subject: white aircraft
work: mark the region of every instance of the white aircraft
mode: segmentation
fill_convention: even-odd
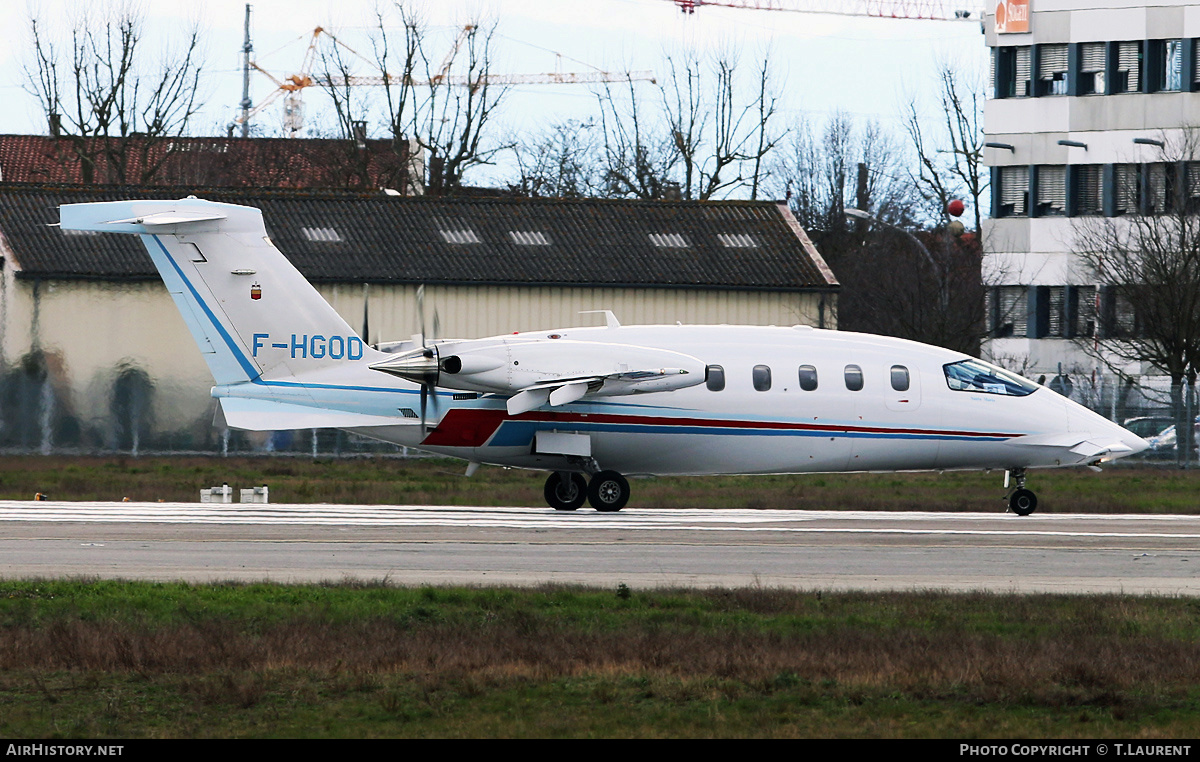
[[[557,510],[575,510],[586,500],[599,511],[617,511],[630,499],[627,475],[742,474],[965,469],[1000,469],[1016,479],[1009,509],[1024,516],[1036,510],[1037,497],[1025,487],[1026,468],[1097,464],[1144,450],[1147,442],[1093,412],[1015,374],[960,353],[904,340],[805,327],[622,325],[608,312],[606,327],[570,328],[467,340],[430,340],[421,335],[378,349],[368,346],[269,241],[259,209],[188,199],[75,204],[60,206],[60,224],[65,229],[139,234],[215,377],[213,390],[229,427],[258,431],[330,427],[469,461],[468,475],[481,463],[549,471],[544,497]]]

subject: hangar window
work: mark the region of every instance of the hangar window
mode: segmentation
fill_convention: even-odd
[[[518,245],[532,245],[543,246],[550,245],[550,241],[544,233],[536,231],[511,231],[509,234],[513,242]]]
[[[655,246],[665,248],[687,248],[691,246],[688,241],[683,235],[676,233],[671,233],[667,234],[649,234],[649,239]]]
[[[754,389],[761,392],[768,391],[771,387],[771,370],[769,366],[763,365],[757,365],[753,367],[752,378]]]
[[[802,390],[807,391],[812,391],[817,389],[818,385],[818,379],[816,367],[812,365],[804,365],[799,367],[799,383]]]
[[[758,244],[756,240],[753,236],[746,234],[719,234],[717,237],[722,246],[729,248],[757,248]]]
[[[891,386],[896,391],[907,391],[910,387],[910,375],[909,371],[905,366],[897,365],[893,365],[890,370]]]
[[[439,231],[446,242],[452,244],[477,244],[482,242],[476,233],[470,228],[462,229],[443,229]]]
[[[722,391],[725,387],[725,373],[722,365],[707,365],[705,371],[705,380],[707,388],[711,391]]]
[[[309,241],[318,242],[340,242],[344,240],[337,230],[331,227],[322,227],[318,228],[302,227],[301,232],[304,238]]]
[[[860,366],[854,365],[847,365],[844,372],[846,388],[851,391],[858,391],[862,390],[864,385],[863,374]]]

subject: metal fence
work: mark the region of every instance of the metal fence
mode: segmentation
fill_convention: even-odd
[[[202,392],[190,391],[183,397],[199,412],[184,424],[165,425],[154,412],[165,404],[159,383],[138,367],[120,366],[103,381],[103,389],[91,395],[91,404],[78,401],[89,384],[71,377],[63,362],[35,351],[0,369],[0,453],[176,455],[306,455],[314,457],[351,457],[369,455],[416,457],[423,453],[346,432],[328,429],[247,433],[224,428],[213,400],[205,400]],[[1152,446],[1139,459],[1188,466],[1198,462],[1193,438],[1185,437],[1181,447],[1173,429],[1177,419],[1195,421],[1200,410],[1195,386],[1172,389],[1169,379],[1156,376],[1138,377],[1105,373],[1099,369],[1066,371],[1060,369],[1053,377],[1040,376],[1035,380],[1147,438]]]

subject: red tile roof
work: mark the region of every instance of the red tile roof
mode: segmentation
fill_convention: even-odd
[[[85,157],[93,160],[95,167],[91,184],[154,187],[217,187],[394,189],[406,194],[405,159],[408,147],[402,142],[398,147],[404,155],[398,154],[389,140],[369,140],[362,151],[350,140],[266,138],[96,138],[84,140],[32,135],[0,135],[0,181],[24,183],[82,183]]]

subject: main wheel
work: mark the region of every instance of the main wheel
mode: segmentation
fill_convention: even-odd
[[[1038,502],[1036,496],[1031,490],[1021,488],[1015,491],[1010,498],[1010,509],[1016,514],[1022,516],[1027,516],[1031,514],[1036,510]]]
[[[561,472],[552,472],[545,483],[544,494],[547,503],[556,510],[565,511],[575,510],[580,507],[588,496],[588,484],[582,475],[578,473],[565,474]]]
[[[606,512],[619,511],[627,502],[630,496],[630,488],[627,480],[618,472],[605,470],[599,472],[593,476],[588,487],[588,501],[597,511]]]

